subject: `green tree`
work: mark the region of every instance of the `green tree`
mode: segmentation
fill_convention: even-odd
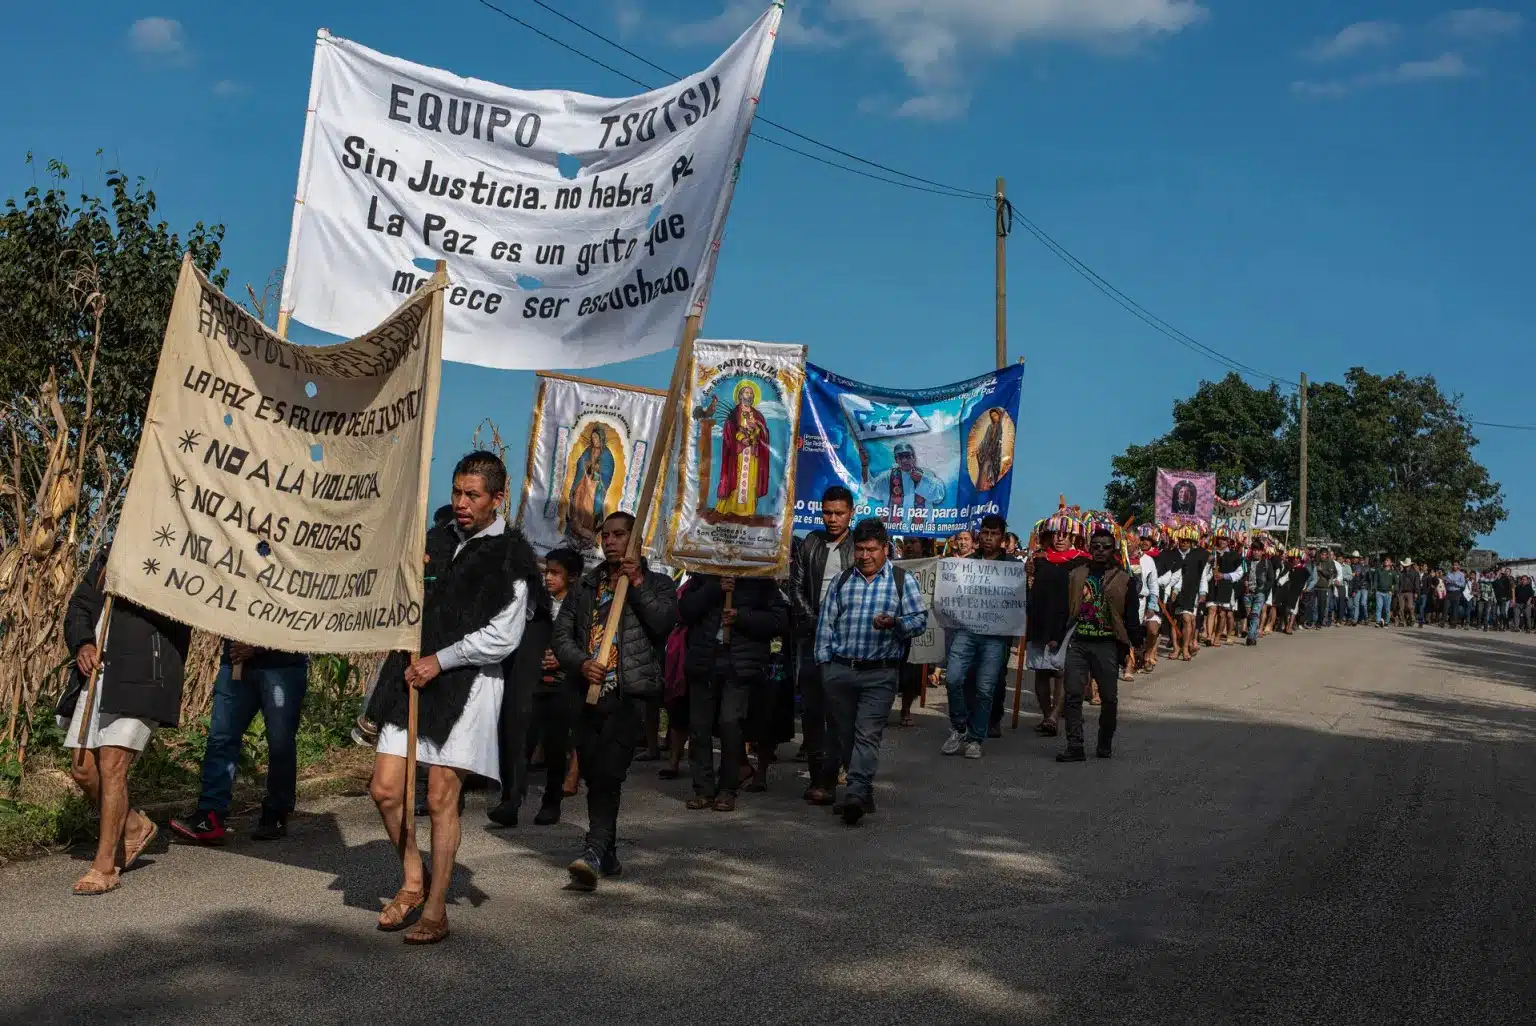
[[[1487,534],[1507,516],[1500,487],[1473,455],[1476,439],[1456,397],[1444,395],[1433,377],[1379,376],[1357,367],[1345,374],[1343,382],[1311,382],[1309,389],[1309,532],[1357,549],[1443,563],[1466,554],[1478,535]],[[1299,496],[1299,397],[1282,397],[1276,387],[1258,391],[1233,374],[1218,382],[1203,382],[1194,397],[1174,403],[1172,430],[1145,445],[1133,445],[1112,460],[1113,477],[1106,488],[1106,502],[1118,517],[1153,518],[1156,467],[1217,472],[1222,494],[1235,495],[1268,480],[1271,499]]]
[[[1279,434],[1287,418],[1286,400],[1273,385],[1267,391],[1251,387],[1235,372],[1216,382],[1203,381],[1194,396],[1173,403],[1173,430],[1145,445],[1133,445],[1112,460],[1113,477],[1106,488],[1106,506],[1121,521],[1130,516],[1147,523],[1155,518],[1156,468],[1216,471],[1220,492],[1229,496],[1247,491],[1283,469],[1285,461]]]
[[[224,227],[198,222],[182,236],[156,217],[157,198],[143,182],[114,169],[105,173],[106,198],[82,194],[74,203],[64,187],[70,173],[63,164],[51,160],[46,167],[53,183],[45,189],[30,187],[20,199],[9,198],[0,214],[0,400],[11,405],[35,395],[51,369],[57,377],[61,399],[72,426],[81,423],[84,397],[76,355],[88,360],[95,320],[82,291],[93,289],[104,295],[101,344],[94,377],[92,435],[118,469],[132,466],[183,253],[189,250],[197,266],[222,288],[228,272],[219,268]],[[0,438],[0,447],[11,448],[10,438]]]

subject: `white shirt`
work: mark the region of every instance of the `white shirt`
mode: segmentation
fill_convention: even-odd
[[[446,671],[465,666],[481,667],[483,672],[501,676],[500,664],[513,653],[519,644],[531,610],[531,604],[527,600],[527,582],[517,581],[514,585],[514,598],[484,627],[473,632],[436,653],[441,670]],[[455,551],[455,558],[472,538],[497,536],[505,533],[506,521],[498,515],[489,526],[472,535],[467,535],[455,525],[454,529],[460,539]]]
[[[841,537],[837,544],[828,539],[828,546],[827,557],[821,584],[821,593],[819,599],[818,610],[825,607],[827,596],[834,582],[841,574],[845,568],[843,557],[840,547]]]
[[[1143,620],[1147,617],[1161,615],[1158,606],[1159,582],[1155,562],[1149,555],[1142,553],[1139,558],[1138,569],[1142,580]]]

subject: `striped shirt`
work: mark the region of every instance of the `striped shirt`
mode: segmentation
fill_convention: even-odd
[[[927,612],[915,574],[906,573],[902,594],[898,597],[893,566],[888,559],[871,579],[856,570],[843,579],[834,582],[827,595],[817,624],[815,662],[824,664],[840,659],[860,661],[897,660],[904,658],[905,642],[926,630]],[[873,618],[884,613],[898,618],[894,629],[881,631],[873,627]]]

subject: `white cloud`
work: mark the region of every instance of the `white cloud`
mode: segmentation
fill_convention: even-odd
[[[242,83],[229,79],[218,80],[214,87],[214,94],[221,97],[230,97],[245,94],[246,86]]]
[[[713,17],[703,21],[676,26],[668,31],[666,38],[675,45],[715,45],[731,42],[760,16],[767,7],[758,0],[730,0],[725,9]],[[824,26],[807,24],[801,5],[785,8],[781,21],[778,42],[786,45],[824,48],[838,46],[842,42]]]
[[[911,97],[898,106],[894,112],[895,116],[924,120],[949,120],[961,117],[966,113],[969,105],[969,96],[961,93],[932,93]]]
[[[181,57],[187,53],[185,33],[181,24],[178,20],[162,17],[147,17],[135,21],[128,31],[129,46],[137,52],[148,55],[168,57]]]
[[[897,115],[931,119],[960,116],[968,106],[967,71],[977,55],[1000,54],[1023,42],[1070,42],[1110,52],[1127,52],[1145,40],[1175,34],[1204,18],[1208,11],[1198,0],[821,0],[813,6],[803,0],[786,9],[780,38],[784,43],[814,46],[837,46],[859,35],[873,38],[900,63],[917,94],[890,109],[882,102],[866,101],[862,108],[877,107]],[[724,43],[742,30],[762,9],[761,0],[729,0],[724,10],[709,20],[675,29],[668,35],[674,43]],[[814,22],[806,20],[802,10],[814,6]]]
[[[616,22],[621,35],[629,36],[640,26],[644,17],[644,12],[638,0],[614,0],[614,10]]]
[[[1297,95],[1317,99],[1336,99],[1362,90],[1380,87],[1411,84],[1437,80],[1459,79],[1474,76],[1477,72],[1459,53],[1449,52],[1430,60],[1403,62],[1390,68],[1364,73],[1347,78],[1324,81],[1297,81],[1292,83],[1292,89]]]
[[[1335,60],[1369,50],[1389,46],[1400,38],[1403,32],[1397,24],[1387,21],[1367,21],[1349,25],[1334,35],[1317,41],[1305,51],[1305,56],[1312,60],[1321,61]]]
[[[1486,40],[1504,38],[1517,34],[1523,29],[1524,19],[1520,13],[1488,8],[1475,8],[1452,11],[1441,18],[1441,23],[1446,31],[1455,36],[1471,40]]]

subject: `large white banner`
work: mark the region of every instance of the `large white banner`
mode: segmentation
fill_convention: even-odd
[[[323,32],[318,36],[282,301],[283,311],[308,326],[347,336],[369,329],[430,274],[435,259],[447,259],[450,279],[444,335],[445,359],[499,368],[585,368],[659,352],[679,343],[686,315],[703,311],[740,163],[780,21],[781,7],[775,4],[708,69],[664,89],[620,100],[557,90],[517,90],[404,61]]]
[[[577,550],[591,563],[601,556],[596,532],[612,512],[634,512],[647,464],[652,457],[666,396],[665,392],[553,375],[540,375],[518,522],[540,556],[560,546]]]
[[[182,265],[137,454],[107,566],[106,591],[213,634],[280,651],[346,653],[419,648],[428,473],[435,420],[440,362],[440,284],[419,291],[368,335],[338,345],[307,348],[284,341],[215,288],[186,258]]]
[[[1024,635],[1027,607],[1027,566],[1020,562],[971,558],[946,558],[939,561],[933,597],[933,610],[941,625],[948,629],[965,629],[979,634],[1015,636]]]
[[[1260,503],[1256,505],[1252,529],[1277,532],[1288,532],[1290,525],[1292,503],[1288,500],[1284,502],[1272,503]]]
[[[1223,528],[1235,534],[1251,532],[1254,528],[1254,520],[1257,507],[1267,499],[1267,482],[1261,482],[1258,486],[1234,500],[1228,501],[1218,497],[1212,520],[1212,529]]]

